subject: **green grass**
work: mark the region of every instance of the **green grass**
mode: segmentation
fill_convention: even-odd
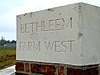
[[[16,47],[14,46],[4,46],[0,47],[0,57],[3,56],[11,54],[16,54]]]
[[[14,46],[3,46],[1,47],[0,48],[0,69],[2,69],[9,66],[14,65],[16,52],[16,47]]]

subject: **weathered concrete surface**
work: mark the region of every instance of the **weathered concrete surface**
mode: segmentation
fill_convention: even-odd
[[[78,33],[78,26],[77,28],[79,18],[78,15],[78,8],[79,8],[77,4],[73,4],[73,5],[58,7],[59,8],[54,8],[41,11],[31,13],[27,13],[22,15],[17,16],[17,55],[16,59],[19,60],[33,61],[44,62],[61,63],[81,64],[80,53],[77,37]],[[76,59],[77,59],[77,61],[73,61]],[[58,57],[59,55],[59,59]]]
[[[79,39],[80,42],[81,58],[80,56],[81,60],[81,61],[83,65],[86,64],[86,65],[93,64],[99,64],[100,62],[100,7],[90,5],[82,3],[80,6],[80,12],[79,17],[80,15],[80,19],[79,23],[80,21],[79,28],[79,33],[83,34],[82,35],[80,38],[79,36],[80,40]]]
[[[42,11],[28,13],[20,15],[17,16],[17,49],[16,53],[17,55],[16,60],[21,60],[32,61],[43,62],[60,63],[78,65],[99,64],[100,62],[100,39],[100,15],[100,8],[95,6],[90,5],[83,3],[78,3],[70,5],[44,10]]]

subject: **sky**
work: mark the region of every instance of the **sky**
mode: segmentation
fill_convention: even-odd
[[[16,15],[24,14],[25,13],[38,11],[50,8],[61,6],[75,3],[80,2],[84,2],[90,4],[95,5],[100,7],[100,1],[98,0],[0,0],[0,40],[2,36],[7,40],[16,40]]]

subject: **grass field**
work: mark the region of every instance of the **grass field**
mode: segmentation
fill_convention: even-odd
[[[14,65],[14,63],[16,59],[16,47],[14,46],[4,46],[0,47],[0,69],[2,69],[12,65]]]

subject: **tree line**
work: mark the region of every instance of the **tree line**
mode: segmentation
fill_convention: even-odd
[[[12,45],[15,45],[16,43],[16,41],[14,40],[10,41],[10,40],[1,39],[0,42],[0,46]]]

